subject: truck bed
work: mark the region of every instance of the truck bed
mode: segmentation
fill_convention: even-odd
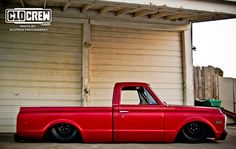
[[[57,123],[61,122],[65,123],[66,122],[71,123],[80,130],[81,130],[82,136],[86,136],[84,142],[98,142],[97,137],[99,137],[99,142],[112,142],[112,107],[21,107],[19,112],[18,119],[17,131],[19,136],[26,137],[34,138],[35,135],[39,137],[34,139],[41,139],[44,135],[45,129],[49,128],[48,125],[52,126]]]

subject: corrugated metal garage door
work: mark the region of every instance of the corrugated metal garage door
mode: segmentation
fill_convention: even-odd
[[[51,27],[49,27],[47,32],[10,32],[9,27],[19,27],[6,24],[2,18],[1,20],[0,27],[0,114],[0,132],[14,132],[15,128],[16,116],[20,106],[74,106],[81,105],[81,60],[82,38],[82,24],[64,23],[57,23],[53,22]]]
[[[111,105],[112,92],[115,82],[122,81],[141,81],[149,83],[161,99],[169,103],[176,104],[183,104],[183,81],[182,70],[183,72],[182,64],[181,41],[181,32],[172,32],[138,29],[125,28],[98,26],[92,26],[91,34],[92,46],[90,53],[90,92],[89,105]]]

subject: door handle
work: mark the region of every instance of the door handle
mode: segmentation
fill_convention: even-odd
[[[121,109],[120,113],[128,113],[130,111],[122,110]]]

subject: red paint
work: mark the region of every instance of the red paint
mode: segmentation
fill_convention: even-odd
[[[114,88],[113,101],[113,107],[21,107],[17,119],[17,135],[23,138],[29,138],[42,139],[46,131],[52,126],[58,123],[65,122],[75,126],[80,132],[84,142],[173,142],[175,139],[177,134],[184,125],[192,121],[200,121],[205,123],[212,128],[215,134],[215,138],[219,139],[224,130],[225,117],[219,109],[202,107],[184,106],[171,106],[163,103],[152,91],[148,84],[144,83],[130,83],[127,82],[123,83],[117,83]],[[136,86],[145,87],[159,104],[157,105],[120,105],[120,101],[121,91],[123,87],[129,87]],[[222,124],[216,124],[216,120],[221,120]]]

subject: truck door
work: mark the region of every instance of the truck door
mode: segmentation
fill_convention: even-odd
[[[115,111],[118,118],[118,141],[121,142],[155,142],[164,140],[164,116],[163,107],[157,103],[152,96],[145,87],[124,87],[121,92],[121,97],[120,104]]]

